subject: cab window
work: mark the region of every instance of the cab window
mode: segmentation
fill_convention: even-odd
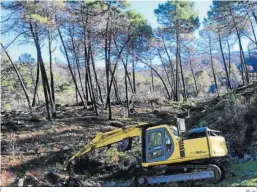
[[[164,157],[163,138],[163,133],[160,129],[160,131],[154,131],[149,133],[148,138],[148,144],[149,154],[148,158],[150,161],[158,159]]]
[[[166,128],[160,128],[156,129],[147,131],[147,143],[146,147],[147,157],[147,162],[161,161],[164,160],[168,159],[174,151],[174,144],[171,136]]]
[[[148,143],[149,148],[150,148],[162,145],[162,132],[160,131],[156,131],[149,134],[149,145]]]

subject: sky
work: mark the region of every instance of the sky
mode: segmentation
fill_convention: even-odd
[[[154,14],[154,9],[158,8],[158,4],[166,2],[162,0],[157,1],[151,0],[129,0],[132,9],[136,10],[139,13],[143,14],[145,18],[146,18],[153,28],[157,27],[158,25],[157,20]],[[36,58],[36,50],[34,45],[32,44],[19,45],[18,43],[14,43],[13,45],[8,48],[9,53],[12,58],[14,61],[18,60],[19,56],[24,53],[28,53],[32,55],[32,57]],[[195,7],[198,12],[200,21],[201,23],[203,20],[206,16],[212,2],[211,0],[195,0]],[[66,60],[64,56],[60,51],[60,43],[57,47],[56,51],[54,53],[54,60],[57,61],[57,60],[61,62],[66,63]],[[2,39],[3,44],[6,45],[10,43],[15,37],[16,36],[9,35],[8,36],[4,36]],[[46,46],[45,45],[42,49],[42,53],[44,61],[47,62],[49,61],[48,51]],[[243,47],[246,51],[246,47],[248,42],[245,40],[243,40]],[[104,61],[98,61],[98,64],[102,65]],[[237,50],[237,47],[234,47],[234,50]]]

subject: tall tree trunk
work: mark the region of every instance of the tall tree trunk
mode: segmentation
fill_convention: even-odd
[[[239,42],[239,46],[241,54],[242,52],[242,57],[240,57],[241,59],[241,61],[245,69],[245,72],[246,82],[249,83],[249,75],[246,62],[244,52],[242,47],[241,38],[239,33],[237,27],[236,28],[237,35]]]
[[[87,63],[89,62],[87,62],[89,55],[88,56],[87,40],[87,32],[88,16],[88,8],[87,10],[86,17],[86,21],[84,22],[83,23],[83,37],[84,51],[85,73],[85,105],[87,108],[88,96],[88,90],[87,83],[88,85],[87,80],[88,72]],[[82,17],[83,21],[84,21],[84,13],[81,13]]]
[[[93,87],[91,74],[90,65],[90,59],[93,59],[91,58],[90,57],[90,52],[92,52],[91,48],[90,35],[89,33],[89,40],[88,51],[88,55],[89,57],[87,61],[88,61],[87,66],[88,64],[88,73],[89,83],[89,87],[91,90],[92,96],[92,100],[91,98],[92,105],[94,108],[96,114],[98,117],[98,112],[96,102],[94,91],[94,87]]]
[[[257,17],[254,11],[254,9],[251,10],[251,11],[257,25]]]
[[[93,108],[93,101],[92,90],[90,84],[90,80],[89,73],[88,71],[88,75],[87,84],[90,98],[90,102]]]
[[[35,81],[33,73],[32,68],[30,68],[30,72],[32,83],[34,86],[34,88],[36,84]],[[36,93],[35,98],[35,100],[37,96],[37,98],[39,103],[39,98],[38,93]],[[250,54],[250,53],[249,52],[249,54]],[[33,107],[33,106],[32,105],[32,107]]]
[[[121,101],[119,96],[118,91],[116,78],[114,75],[114,79],[113,81],[114,89],[115,99],[118,103],[119,102]],[[112,74],[112,70],[110,70],[111,75]]]
[[[25,86],[23,81],[18,70],[15,65],[12,61],[11,58],[6,50],[2,44],[1,42],[1,45],[7,56],[15,71],[20,82],[26,98],[27,100],[28,106],[30,110],[32,109],[29,96],[28,97],[28,93]]]
[[[52,45],[50,32],[48,30],[48,41],[49,53],[50,73],[50,79],[52,99],[52,109],[53,117],[56,117],[56,106],[55,99],[54,84],[54,79],[52,63]]]
[[[76,104],[79,104],[78,99],[78,93],[75,87],[75,94],[76,100]],[[74,77],[76,80],[76,69],[74,69]]]
[[[121,60],[124,67],[124,69],[128,79],[132,93],[135,93],[133,89],[133,88],[130,77],[128,73],[128,71],[125,64],[124,60],[121,56]],[[116,48],[118,49],[117,46]]]
[[[214,67],[213,61],[212,50],[211,44],[211,40],[209,37],[209,50],[211,61],[211,66],[214,80],[215,86],[215,92],[218,93],[218,86],[215,72]]]
[[[36,104],[36,96],[38,96],[37,89],[38,89],[39,77],[40,73],[39,75],[40,70],[39,72],[40,69],[38,60],[37,62],[37,67],[36,80],[34,92],[33,97],[32,106],[33,108]]]
[[[151,88],[151,92],[154,92],[154,85],[153,76],[153,72],[151,68],[151,86],[152,84]],[[150,55],[150,66],[152,66],[152,59]]]
[[[105,48],[104,46],[105,54],[105,60],[106,76],[106,83],[107,97],[107,101],[105,109],[107,109],[108,106],[110,106],[110,98],[108,96],[109,85],[110,65],[108,54],[108,48],[110,48],[110,46],[108,46],[108,40],[110,35],[111,37],[111,34],[109,34],[109,28],[110,16],[110,12],[108,12],[107,23],[106,21],[105,37]],[[109,108],[109,119],[110,117],[110,111],[111,111]]]
[[[181,73],[181,77],[182,81],[183,89],[184,100],[187,101],[187,97],[185,84],[183,70],[181,58],[180,43],[179,44],[179,60]]]
[[[236,24],[234,16],[232,12],[231,6],[230,8],[229,6],[230,13],[232,17],[233,23],[236,30],[237,37],[239,42],[239,47],[242,54],[242,57],[239,58],[241,58],[241,62],[243,62],[243,64],[246,69],[245,74],[246,78],[246,82],[249,83],[249,77],[248,70],[246,64],[246,62],[242,46],[240,34],[238,30],[237,24]]]
[[[82,103],[85,108],[86,108],[86,105],[80,92],[78,88],[78,86],[72,70],[70,62],[67,51],[66,47],[64,43],[62,35],[59,28],[58,27],[58,32],[63,46],[65,54],[68,64],[69,69],[74,83],[76,89],[78,93]]]
[[[116,99],[118,102],[121,102],[121,100],[119,96],[118,88],[116,79],[114,76],[114,87]]]
[[[77,71],[78,75],[81,88],[81,91],[84,98],[85,100],[85,96],[84,87],[82,83],[81,73],[80,72],[79,60],[76,49],[74,41],[74,33],[73,35],[71,30],[70,33],[70,34],[72,46],[74,56],[76,65],[77,67]]]
[[[253,24],[251,20],[249,13],[248,15],[249,19],[252,31],[254,38],[254,40],[257,47],[257,41],[256,34],[254,29]]]
[[[229,72],[229,76],[230,78],[231,70],[231,58],[230,60],[231,54],[230,47],[228,39],[226,39],[227,44],[228,48],[228,66],[229,70],[228,68]]]
[[[85,74],[85,95],[86,99],[85,97],[86,104],[88,100],[89,102],[89,96],[88,85],[87,87],[88,83],[87,81],[88,79],[88,69],[86,65],[88,64],[85,64],[86,69]]]
[[[219,41],[220,50],[221,52],[224,65],[226,73],[227,81],[229,89],[232,89],[229,76],[227,67],[224,54],[221,40],[220,33],[218,33]]]
[[[176,74],[175,89],[175,96],[174,100],[177,101],[181,100],[180,99],[179,83],[179,39],[178,35],[179,37],[178,31],[176,31]]]
[[[174,88],[170,88],[174,91],[172,92],[176,92],[176,86],[175,77],[173,64],[167,49],[164,38],[162,38],[164,46],[164,48],[168,58],[171,70],[172,79],[172,83],[174,86],[175,87],[171,86]],[[174,100],[175,98],[175,94],[177,93],[173,93],[174,95]]]
[[[110,85],[108,86],[109,90],[108,88],[107,93],[106,106],[108,106],[109,118],[110,121],[112,118],[111,105],[110,98],[110,94],[113,81],[117,66],[119,59],[120,61],[121,54],[123,50],[130,40],[130,37],[128,37],[126,41],[120,50],[118,50],[118,55],[116,61],[114,65],[114,67],[111,77]],[[116,42],[114,38],[114,42],[116,46],[117,47],[118,47]]]
[[[30,29],[33,37],[37,52],[37,59],[39,63],[40,67],[42,82],[44,94],[45,100],[46,105],[47,119],[51,120],[52,118],[52,111],[50,111],[50,107],[49,104],[53,105],[51,97],[50,87],[48,83],[48,80],[46,72],[43,61],[41,51],[39,40],[38,31],[38,27],[36,23],[34,27],[33,26],[31,22],[30,24]]]
[[[198,89],[196,81],[195,75],[192,65],[191,55],[190,57],[189,62],[190,63],[191,73],[192,73],[195,86],[196,95],[198,95],[199,91],[198,93]]]
[[[167,71],[162,57],[158,48],[158,54],[159,56],[164,70],[169,84],[171,89],[171,96],[173,92],[173,85],[171,83],[170,78]],[[168,98],[171,99],[173,98]]]
[[[240,58],[241,62],[242,74],[245,74],[244,78],[245,76],[245,78],[243,81],[244,86],[245,84],[245,79],[246,81],[247,85],[248,84],[247,77],[247,70],[246,66],[243,61],[244,59],[243,58],[243,54],[241,49],[240,52]],[[248,78],[249,80],[249,75]]]
[[[240,53],[241,67],[241,73],[243,84],[244,86],[245,84],[245,80],[244,73],[245,69],[242,61],[243,60],[242,57],[242,53],[240,49]]]
[[[126,73],[127,69],[127,67],[128,61],[127,63],[128,59],[128,55],[127,54],[126,62],[124,68],[125,66],[125,87],[126,99],[126,103],[128,116],[130,116],[129,101],[128,97],[128,93],[127,78],[128,74]]]
[[[101,103],[103,103],[102,93],[101,92],[101,88],[99,84],[96,71],[95,66],[95,62],[94,55],[91,47],[90,51],[91,49],[91,58],[92,66],[95,78],[96,85],[98,89]]]
[[[136,93],[136,84],[135,71],[135,58],[134,54],[136,53],[133,52],[132,68],[133,81],[133,85],[134,93]],[[127,69],[126,70],[127,72]]]

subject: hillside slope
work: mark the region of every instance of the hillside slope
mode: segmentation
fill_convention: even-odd
[[[108,115],[106,111],[102,111],[101,115],[97,117],[93,115],[90,111],[86,111],[80,106],[58,106],[58,118],[51,121],[46,121],[42,116],[42,112],[38,111],[37,113],[32,115],[24,111],[2,112],[1,141],[1,163],[2,167],[1,180],[1,186],[17,186],[19,178],[24,180],[24,186],[62,186],[66,183],[68,176],[66,168],[68,160],[72,154],[90,141],[94,136],[97,131],[104,132],[115,129],[114,124],[108,120]],[[125,106],[121,105],[116,105],[113,111],[116,121],[126,120],[128,124],[139,122],[147,122],[165,119],[173,119],[177,116],[186,118],[188,129],[195,127],[207,126],[213,129],[220,130],[224,133],[229,145],[230,152],[229,156],[231,165],[228,167],[225,180],[219,184],[209,183],[198,183],[174,184],[171,186],[198,186],[229,186],[233,185],[250,186],[256,186],[257,168],[257,146],[257,85],[253,84],[237,90],[237,91],[201,102],[189,102],[185,103],[181,102],[156,101],[152,104],[145,104],[139,103],[135,105],[135,112],[128,118],[123,117],[122,111]],[[130,165],[136,164],[140,159],[140,146],[130,151],[121,154],[114,149],[104,150],[100,155],[92,154],[90,156],[95,162],[92,164],[81,164],[80,170],[83,170],[83,166],[90,167],[97,166],[90,173],[91,177],[84,182],[85,186],[122,186],[133,185],[133,180],[125,178],[133,175],[130,170],[126,170],[128,167],[127,162]],[[101,168],[104,164],[107,168]]]

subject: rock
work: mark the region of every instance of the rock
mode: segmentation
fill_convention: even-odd
[[[252,158],[250,155],[246,154],[245,154],[243,158],[245,161],[253,159]]]

